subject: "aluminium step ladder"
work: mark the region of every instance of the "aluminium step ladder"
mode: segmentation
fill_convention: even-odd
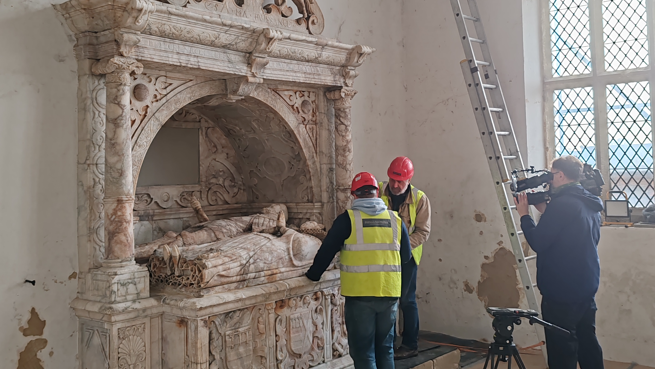
[[[512,192],[510,188],[512,171],[525,169],[524,165],[494,64],[491,57],[484,30],[475,0],[463,0],[468,3],[469,15],[464,14],[459,0],[450,0],[466,58],[460,63],[474,112],[475,118],[480,131],[482,141],[511,244],[516,260],[520,277],[530,309],[541,312],[530,273],[527,262],[536,259],[536,255],[524,256],[520,237],[523,233],[517,224],[520,220],[514,204]],[[543,327],[534,324],[540,342],[545,343]],[[546,348],[542,345],[542,352],[547,360]],[[476,55],[475,46],[481,55]],[[474,33],[470,32],[472,26]]]

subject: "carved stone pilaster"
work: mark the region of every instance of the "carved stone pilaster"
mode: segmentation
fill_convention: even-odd
[[[335,165],[337,214],[340,214],[350,207],[351,201],[350,187],[353,176],[353,153],[351,123],[351,101],[358,91],[350,88],[343,88],[339,90],[326,92],[326,97],[334,102],[335,120]]]
[[[133,263],[134,249],[133,221],[132,217],[134,201],[133,188],[131,151],[130,96],[131,73],[141,73],[143,69],[142,65],[134,59],[120,56],[116,56],[99,61],[93,65],[92,70],[94,74],[106,74],[106,93],[105,190],[104,208],[105,220],[105,266],[120,266],[116,263]]]

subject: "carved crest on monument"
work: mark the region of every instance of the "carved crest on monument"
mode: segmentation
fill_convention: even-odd
[[[313,294],[278,301],[275,308],[276,318],[275,324],[277,365],[279,369],[300,368],[307,368],[316,366],[325,361],[325,340],[324,333],[325,311],[323,305],[323,294],[318,292]]]

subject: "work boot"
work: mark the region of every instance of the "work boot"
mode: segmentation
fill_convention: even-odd
[[[410,349],[404,346],[401,346],[401,347],[394,351],[394,359],[399,360],[405,359],[417,356],[418,354],[418,349]]]

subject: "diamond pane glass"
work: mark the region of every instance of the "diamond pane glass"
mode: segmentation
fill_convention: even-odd
[[[593,104],[593,95],[591,86],[583,88],[579,88],[558,90],[554,91],[554,109],[556,148],[557,156],[568,155],[572,155],[593,166],[596,166],[595,136],[595,130]]]
[[[646,0],[602,0],[602,6],[605,61],[606,71],[613,71],[644,67],[648,65],[648,50],[647,27]]]
[[[653,155],[651,114],[649,82],[635,82],[607,86],[607,105],[610,164],[610,182],[611,190],[625,192],[628,197],[630,205],[634,207],[647,207],[652,201],[655,196],[653,184]]]
[[[554,77],[586,74],[591,72],[591,61],[590,44],[588,0],[550,0],[550,23],[552,66],[552,73]]]

